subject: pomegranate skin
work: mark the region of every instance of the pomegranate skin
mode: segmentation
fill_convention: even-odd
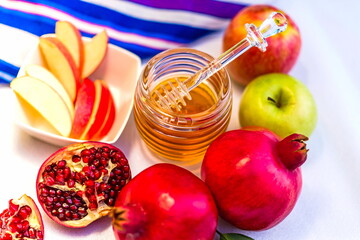
[[[213,240],[216,231],[218,214],[214,200],[208,188],[202,180],[189,171],[177,166],[166,163],[161,163],[152,166],[141,172],[124,187],[118,196],[113,213],[113,228],[117,240],[166,240],[170,239],[175,240]]]
[[[218,137],[209,147],[204,157],[201,169],[201,177],[209,187],[214,196],[221,217],[238,228],[246,230],[263,230],[268,229],[278,224],[291,212],[295,205],[299,196],[302,185],[302,179],[300,167],[291,170],[287,168],[283,161],[282,157],[292,155],[287,153],[285,148],[280,155],[278,146],[281,142],[278,136],[268,130],[262,129],[241,129],[227,132]],[[297,151],[292,148],[287,151]],[[305,155],[307,151],[303,151]]]

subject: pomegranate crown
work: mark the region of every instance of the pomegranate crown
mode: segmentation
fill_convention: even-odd
[[[282,140],[277,144],[277,150],[280,158],[282,162],[289,170],[293,170],[299,167],[306,161],[308,149],[306,149],[306,144],[307,143],[303,142],[308,140],[308,137],[305,136],[301,134],[297,134],[295,133],[290,135]]]
[[[116,206],[112,211],[110,215],[111,218],[112,216],[112,223],[115,229],[118,231],[125,233],[133,234],[141,232],[146,222],[146,216],[145,212],[139,205],[135,204],[128,204],[125,206]]]

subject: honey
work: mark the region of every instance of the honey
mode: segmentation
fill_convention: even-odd
[[[202,112],[207,110],[211,108],[216,102],[216,96],[212,90],[205,84],[201,84],[191,92],[191,100],[185,97],[185,107],[180,102],[179,105],[181,106],[181,110],[175,111],[179,115],[194,114]],[[157,94],[153,93],[156,91],[163,95],[165,94],[163,88],[171,92],[172,89],[169,83],[176,87],[176,82],[175,77],[171,79],[167,79],[157,85],[151,93],[151,101],[158,101],[159,98]],[[176,77],[180,81],[185,81],[188,77]]]
[[[158,99],[158,95],[154,94],[155,90],[163,94],[163,88],[171,90],[169,82],[176,83],[175,78],[183,82],[192,74],[212,60],[212,57],[202,52],[191,49],[174,49],[163,52],[151,59],[141,74],[138,84],[135,96],[134,115],[137,128],[143,140],[152,152],[161,158],[170,160],[183,161],[190,163],[195,163],[201,161],[208,146],[216,137],[225,131],[228,125],[231,113],[232,98],[231,93],[230,78],[225,70],[221,70],[195,88],[190,92],[191,100],[185,98],[185,106],[182,105],[180,111],[172,111],[161,108],[157,103]]]

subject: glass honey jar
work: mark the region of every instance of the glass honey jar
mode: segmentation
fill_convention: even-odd
[[[140,76],[135,94],[134,109],[134,115],[136,126],[143,140],[151,151],[161,158],[169,160],[182,161],[189,163],[196,163],[202,160],[205,152],[208,146],[213,140],[227,129],[231,115],[232,101],[232,94],[230,77],[225,69],[222,69],[204,81],[198,86],[190,91],[191,99],[185,98],[186,104],[179,110],[173,110],[159,106],[154,91],[158,92],[171,87],[178,81],[184,81],[194,74],[213,60],[213,57],[203,52],[194,49],[184,48],[178,48],[165,51],[157,55],[150,60],[144,68]]]

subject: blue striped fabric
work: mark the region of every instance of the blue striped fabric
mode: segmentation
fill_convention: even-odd
[[[10,83],[13,78],[15,78],[19,70],[19,67],[16,66],[0,59],[0,83]]]
[[[142,59],[146,59],[165,49],[186,45],[204,36],[224,28],[227,21],[248,4],[210,0],[194,0],[190,1],[176,0],[167,1],[151,0],[133,0],[129,1],[115,0],[73,0],[69,1],[61,0],[26,0],[22,1],[8,0],[1,0],[0,5],[0,23],[26,32],[38,36],[54,32],[56,20],[65,20],[72,21],[74,25],[78,27],[83,36],[92,36],[103,28],[107,29],[111,43],[129,50],[140,56]],[[19,63],[11,63],[2,57],[0,52],[0,82],[8,82],[9,80],[1,76],[14,76]]]

